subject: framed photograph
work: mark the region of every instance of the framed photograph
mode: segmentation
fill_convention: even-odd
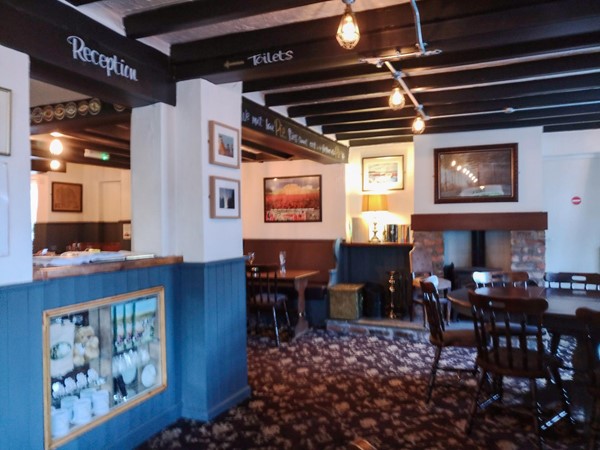
[[[362,158],[363,191],[375,191],[400,190],[404,190],[404,158],[402,154],[399,156],[393,156]]]
[[[240,182],[237,180],[212,176],[210,178],[210,218],[240,218]]]
[[[322,212],[321,175],[311,175],[309,176],[266,178],[264,180],[264,222],[322,222]]]
[[[501,202],[518,202],[518,143],[479,146],[434,149],[434,181],[435,203]]]
[[[10,143],[11,117],[11,91],[0,87],[0,155],[8,156],[11,154]]]
[[[52,182],[52,211],[57,212],[82,212],[82,184],[56,182]]]
[[[215,121],[209,121],[210,143],[210,163],[235,168],[239,168],[240,160],[239,131],[234,128]]]

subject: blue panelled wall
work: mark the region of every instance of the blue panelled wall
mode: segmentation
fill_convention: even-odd
[[[0,288],[0,396],[2,403],[0,410],[0,449],[42,449],[44,445],[42,355],[42,314],[44,310],[88,301],[156,286],[165,286],[166,337],[168,386],[165,391],[100,425],[65,445],[63,449],[126,449],[134,447],[181,417],[208,420],[250,396],[247,378],[244,259],[236,259],[207,263],[186,263],[39,281]]]

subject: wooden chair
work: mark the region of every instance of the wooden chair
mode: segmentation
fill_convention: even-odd
[[[422,304],[422,294],[420,284],[421,281],[430,276],[435,275],[433,271],[433,265],[431,255],[423,247],[413,247],[409,253],[409,260],[412,283],[412,293],[409,297],[409,303],[408,308],[410,321],[414,320],[414,304]],[[439,291],[445,292],[451,288],[451,281],[444,278],[437,277],[437,287]],[[423,326],[425,327],[426,323],[425,314],[423,314]],[[447,307],[450,309],[450,305]]]
[[[501,401],[503,396],[502,379],[506,376],[529,379],[532,401],[531,405],[538,446],[541,448],[543,442],[542,431],[564,417],[572,426],[574,422],[571,416],[569,398],[563,386],[559,370],[561,362],[558,358],[546,353],[542,337],[542,317],[549,304],[542,298],[497,298],[479,295],[470,290],[469,295],[474,323],[477,346],[477,354],[476,363],[481,372],[466,431],[470,433],[476,413],[480,407],[483,409],[495,401]],[[537,379],[544,379],[555,385],[560,395],[562,411],[544,421],[543,412],[537,396]],[[493,381],[491,397],[480,403],[482,388],[489,375]],[[536,336],[531,336],[526,330],[528,324],[533,324],[537,329]],[[519,323],[518,327],[512,326],[511,323]]]
[[[526,287],[535,282],[530,279],[528,272],[522,271],[509,271],[507,272],[502,272],[501,275],[502,282],[504,286]]]
[[[526,287],[533,281],[531,281],[528,273],[524,271],[507,271],[503,272],[491,271],[475,271],[472,275],[476,288],[482,287],[499,286],[505,286]]]
[[[592,404],[589,416],[589,439],[588,446],[589,450],[595,449],[598,436],[600,432],[600,418],[599,414],[600,404],[600,362],[598,352],[598,347],[600,344],[600,312],[592,310],[588,308],[578,308],[576,311],[576,316],[583,325],[585,329],[586,359],[587,364],[585,370],[587,377],[587,384],[588,392],[592,398]]]
[[[257,321],[260,322],[260,312],[264,310],[268,310],[272,312],[273,323],[277,347],[280,345],[279,325],[277,315],[278,311],[283,310],[285,317],[287,327],[291,330],[291,325],[287,308],[287,296],[278,291],[278,274],[279,266],[274,264],[269,265],[246,265],[246,285],[247,303],[248,311],[257,311]]]
[[[472,273],[472,278],[476,288],[485,287],[498,286],[502,285],[502,279],[499,272],[485,271],[476,271]]]
[[[544,276],[544,284],[546,288],[577,290],[600,290],[600,274],[592,273],[557,272],[547,272]],[[550,347],[552,354],[556,354],[560,343],[561,333],[554,330],[550,330],[551,336],[551,340]]]
[[[429,340],[431,344],[435,346],[435,353],[426,394],[426,403],[430,401],[438,370],[449,371],[461,373],[467,372],[476,375],[478,366],[474,365],[473,369],[465,369],[439,365],[441,354],[443,349],[449,347],[470,347],[475,348],[476,344],[475,340],[475,336],[472,329],[468,329],[446,330],[443,312],[445,307],[440,300],[439,294],[435,284],[430,281],[421,281],[420,284],[423,295],[422,300],[426,315],[430,333]]]

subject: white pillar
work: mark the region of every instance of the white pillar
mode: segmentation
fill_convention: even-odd
[[[11,90],[11,101],[9,118],[0,113],[0,121],[10,121],[10,156],[0,155],[0,285],[6,285],[27,282],[32,280],[32,251],[30,201],[30,189],[31,151],[29,139],[30,130],[29,123],[29,57],[25,54],[0,46],[0,88]]]
[[[159,255],[183,255],[185,262],[207,262],[233,258],[242,256],[242,232],[241,219],[214,219],[210,217],[209,180],[211,175],[240,181],[240,169],[209,164],[209,121],[213,120],[237,129],[241,135],[241,85],[216,86],[204,80],[190,80],[177,84],[177,106],[155,105],[135,109],[132,116],[132,137],[131,141],[132,171],[132,247],[134,251],[153,252]]]

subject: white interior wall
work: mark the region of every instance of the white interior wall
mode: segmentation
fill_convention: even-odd
[[[544,209],[548,211],[549,228],[546,235],[546,271],[565,271],[600,272],[600,208],[598,208],[598,197],[600,186],[600,130],[587,130],[544,134],[543,143],[543,190],[544,194],[543,203]],[[573,197],[581,197],[581,204],[572,203]]]
[[[360,218],[369,222],[368,218],[363,217],[361,210],[362,206],[362,195],[369,192],[362,192],[362,158],[404,155],[404,190],[388,190],[388,212],[380,214],[378,225],[379,235],[381,239],[381,231],[386,224],[410,224],[412,214],[414,207],[414,149],[412,143],[399,143],[397,144],[386,144],[377,146],[357,147],[351,148],[348,163],[346,167],[346,199],[347,221],[352,224],[352,218]]]
[[[316,162],[304,160],[256,163],[244,163],[241,170],[242,188],[242,209],[243,237],[250,239],[270,238],[275,239],[334,239],[345,236],[345,201],[346,195],[344,181],[344,164],[321,164]],[[304,175],[321,175],[322,213],[322,222],[280,223],[264,223],[264,178],[292,176],[302,176]]]
[[[209,177],[213,175],[232,179],[240,179],[240,169],[209,164],[209,121],[213,120],[241,130],[241,84],[216,86],[204,80],[191,80],[177,83],[177,107],[159,104],[134,109],[132,117],[132,247],[134,251],[149,251],[161,255],[181,255],[186,262],[205,262],[242,257],[242,234],[241,219],[210,219]]]
[[[446,134],[435,134],[415,136],[414,140],[415,154],[414,178],[415,186],[414,213],[419,214],[503,212],[528,212],[539,211],[543,209],[542,200],[543,196],[542,183],[542,127],[535,127]],[[434,148],[463,147],[479,145],[504,144],[505,143],[518,143],[518,202],[461,203],[439,204],[434,204]]]
[[[115,222],[131,220],[131,212],[130,171],[125,169],[108,168],[92,165],[67,163],[66,172],[50,172],[34,174],[30,177],[37,182],[39,195],[37,219],[37,223],[72,222],[97,222],[104,221],[102,207],[103,201],[101,197],[103,183],[117,183],[120,187],[118,198],[114,197],[105,202],[107,209],[104,213]],[[66,212],[53,212],[51,205],[52,192],[51,188],[53,182],[82,183],[82,213]]]
[[[5,285],[32,281],[32,252],[30,202],[30,164],[31,152],[29,138],[29,60],[28,55],[0,46],[0,87],[11,91],[10,125],[10,156],[0,156],[0,165],[4,166],[7,180],[6,185],[7,192],[0,192],[0,196],[4,196],[8,204],[6,209],[9,214],[0,216],[0,231],[6,235],[1,237],[8,245],[7,251],[0,254],[0,285]]]

